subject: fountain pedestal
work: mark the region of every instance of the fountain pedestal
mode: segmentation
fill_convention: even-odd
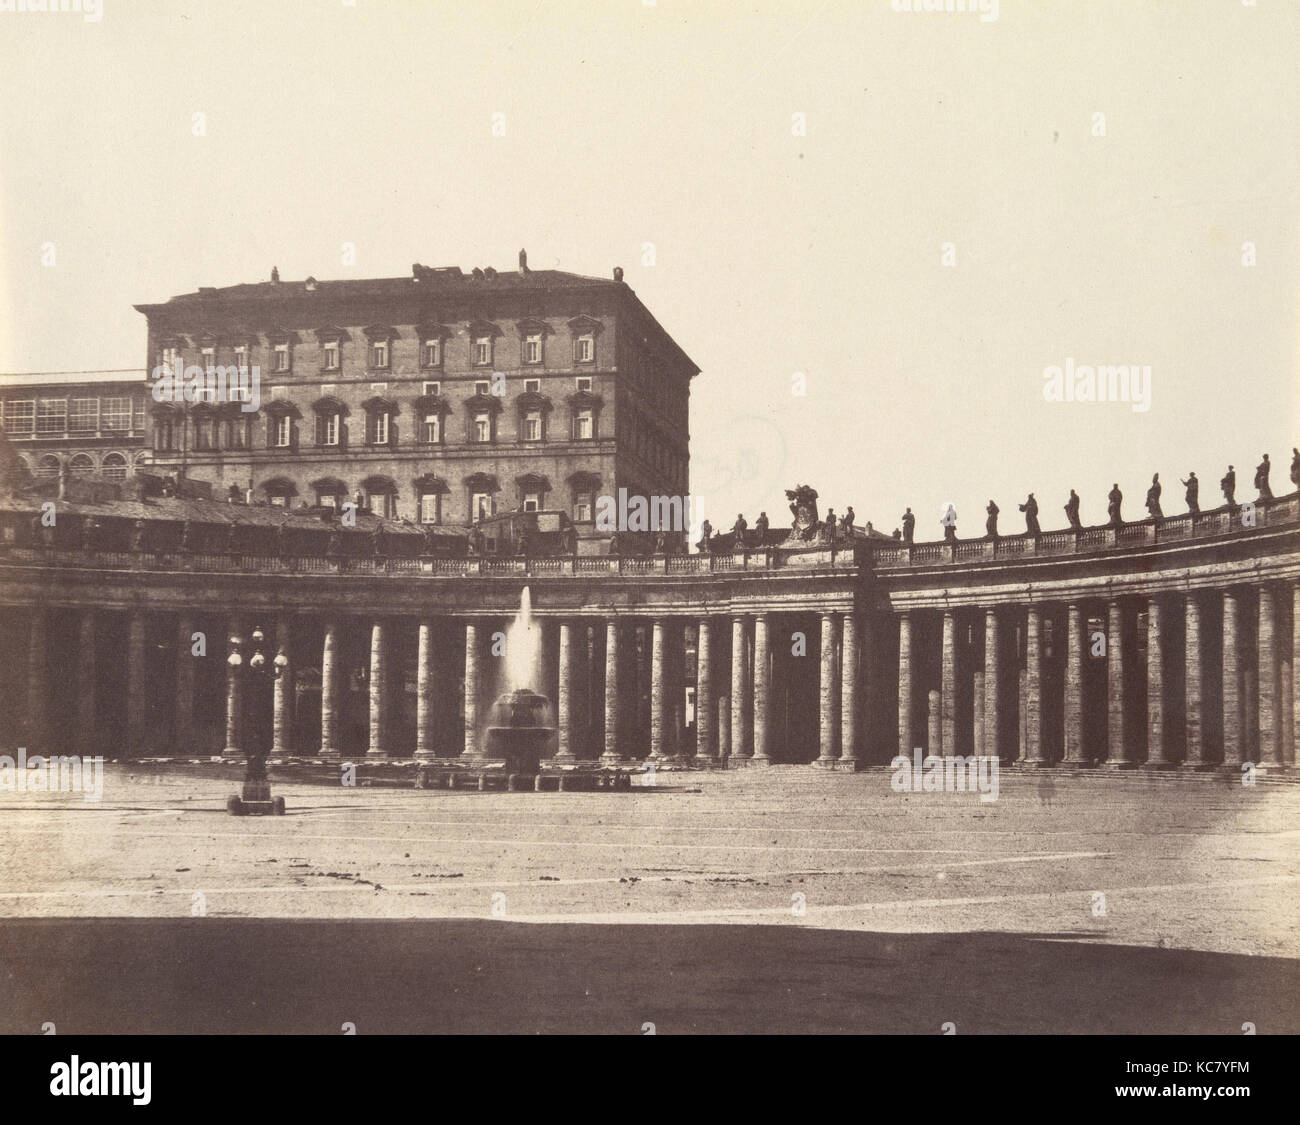
[[[493,705],[481,750],[485,758],[503,760],[507,774],[534,775],[540,773],[540,763],[555,729],[547,723],[548,699],[528,689],[518,689],[500,696]]]

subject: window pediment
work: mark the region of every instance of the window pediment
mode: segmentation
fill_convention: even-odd
[[[473,413],[487,412],[493,415],[499,414],[502,409],[501,397],[490,394],[476,394],[466,400],[466,408]]]
[[[478,319],[469,322],[468,330],[471,337],[487,336],[493,338],[500,337],[503,333],[499,326],[494,322]]]
[[[297,332],[276,326],[272,326],[266,330],[265,334],[268,341],[271,345],[284,344],[296,344],[300,342],[300,338]]]
[[[350,412],[348,406],[340,399],[331,395],[326,395],[312,403],[312,409],[318,414],[337,414],[346,418]]]
[[[315,334],[319,342],[323,343],[332,342],[348,342],[351,338],[347,330],[337,326],[327,325],[315,329]]]
[[[420,340],[425,341],[436,339],[442,341],[454,335],[453,331],[446,326],[435,322],[427,322],[416,326],[415,330]]]
[[[339,496],[347,493],[346,484],[340,479],[326,476],[309,482],[309,487],[319,494]]]
[[[422,395],[414,400],[413,407],[417,414],[424,415],[435,413],[443,417],[452,412],[452,406],[448,400],[438,395]]]
[[[399,334],[396,329],[391,326],[385,325],[372,325],[364,328],[363,331],[368,340],[372,342],[389,341],[398,338]]]
[[[567,396],[565,402],[573,409],[600,409],[603,405],[603,400],[600,395],[587,391],[578,391]]]
[[[414,480],[413,485],[418,494],[447,494],[450,490],[444,479],[432,474],[424,474]]]
[[[496,475],[479,472],[469,475],[464,481],[465,488],[473,492],[494,492],[501,491]]]
[[[597,335],[601,332],[603,326],[600,321],[585,315],[580,315],[571,319],[567,323],[569,330],[575,337],[588,334]]]
[[[277,419],[286,416],[297,418],[301,418],[301,412],[298,407],[291,402],[283,399],[274,399],[264,403],[263,409],[268,415]]]
[[[535,319],[524,319],[517,321],[516,326],[519,336],[524,337],[537,334],[544,336],[554,333],[549,324],[544,321]]]
[[[546,413],[552,410],[553,404],[549,398],[537,392],[530,391],[519,395],[516,401],[519,411],[539,411]]]
[[[398,414],[400,409],[398,403],[389,397],[375,395],[361,403],[363,409],[370,413],[381,413],[385,412],[394,415]]]

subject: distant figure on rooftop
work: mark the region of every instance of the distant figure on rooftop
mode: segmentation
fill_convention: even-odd
[[[1146,494],[1145,504],[1149,514],[1153,518],[1160,521],[1163,517],[1160,499],[1162,488],[1157,473],[1153,475],[1152,483]]]
[[[1186,490],[1185,495],[1189,513],[1194,516],[1199,515],[1199,482],[1194,471],[1190,471],[1188,479],[1181,482]]]
[[[997,522],[999,513],[999,509],[994,501],[990,499],[987,506],[986,533],[990,538],[996,539],[998,536],[998,531]]]
[[[769,521],[764,510],[762,511],[756,521],[755,525],[755,529],[758,545],[761,547],[765,542],[769,527]]]
[[[1108,507],[1109,527],[1118,528],[1123,524],[1121,513],[1122,493],[1115,482],[1108,496]]]
[[[902,517],[902,537],[904,542],[909,544],[913,542],[913,537],[915,522],[915,518],[909,506]]]
[[[1300,448],[1293,447],[1293,458],[1290,469],[1290,478],[1293,484],[1300,488]]]
[[[1228,507],[1231,508],[1236,508],[1235,495],[1235,484],[1236,482],[1234,466],[1230,464],[1227,472],[1221,480],[1221,489]]]
[[[846,511],[840,522],[840,530],[843,537],[852,538],[855,516],[853,508],[849,506]]]
[[[833,509],[828,507],[824,523],[824,527],[831,542],[835,541],[837,524]]]
[[[1081,525],[1079,517],[1080,498],[1075,490],[1071,488],[1069,499],[1064,507],[1066,513],[1070,528],[1074,530],[1081,530]]]
[[[1038,519],[1038,506],[1032,491],[1024,503],[1018,506],[1020,511],[1025,512],[1026,532],[1032,535],[1040,535],[1040,527]]]
[[[746,535],[748,524],[741,512],[737,517],[732,529],[733,535],[733,547],[738,548],[744,548],[746,545]]]
[[[1269,455],[1265,453],[1262,461],[1256,470],[1255,479],[1255,485],[1258,491],[1260,499],[1273,499],[1269,481],[1269,476],[1271,469]]]
[[[701,526],[701,538],[697,544],[697,548],[700,554],[711,554],[711,539],[713,532],[712,526],[709,520],[705,519]]]

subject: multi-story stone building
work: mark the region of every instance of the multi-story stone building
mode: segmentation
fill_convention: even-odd
[[[27,472],[36,479],[59,477],[65,469],[73,476],[99,475],[111,480],[122,480],[150,461],[146,441],[148,387],[145,370],[120,370],[44,373],[0,374],[0,424]]]
[[[685,495],[689,487],[688,420],[690,384],[698,369],[615,272],[612,281],[529,267],[521,251],[518,270],[413,267],[411,277],[349,281],[279,280],[207,289],[138,308],[148,319],[146,358],[150,371],[246,367],[260,372],[259,402],[244,404],[163,401],[153,404],[153,460],[160,468],[211,481],[220,496],[231,488],[280,506],[334,506],[359,494],[371,512],[428,524],[467,524],[504,511],[561,510],[568,513],[584,539],[594,537],[595,504],[601,494]]]

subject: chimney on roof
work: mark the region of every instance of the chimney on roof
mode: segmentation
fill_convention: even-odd
[[[477,280],[483,280],[484,276],[484,271],[478,267],[474,267],[471,272],[473,277]]]
[[[530,272],[527,263],[527,255],[525,249],[521,249],[518,256],[519,264],[519,271],[521,275],[526,275]]]
[[[310,292],[316,290],[317,286],[317,280],[313,277],[309,276],[306,280],[305,285],[306,290]]]
[[[278,268],[279,267],[273,266],[271,273],[271,284],[278,284],[280,280]]]
[[[622,282],[624,274],[623,268],[616,266],[613,270],[613,278],[615,282]]]

